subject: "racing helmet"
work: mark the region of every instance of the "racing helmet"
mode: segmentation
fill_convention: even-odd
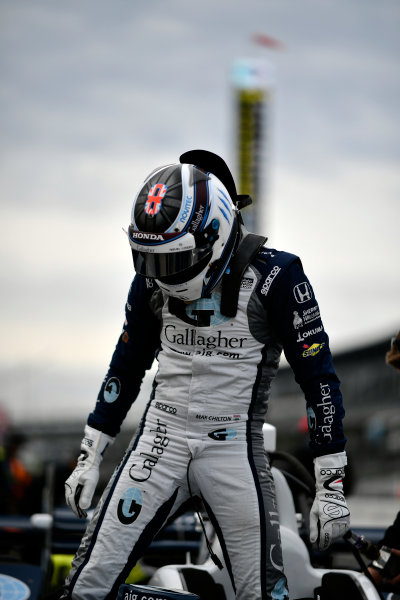
[[[221,278],[227,267],[238,240],[239,230],[238,211],[226,187],[217,176],[203,168],[182,160],[189,152],[181,157],[181,162],[159,167],[148,176],[134,199],[128,235],[136,273],[156,280],[158,286],[168,294],[186,301],[191,301],[207,295],[215,286]]]

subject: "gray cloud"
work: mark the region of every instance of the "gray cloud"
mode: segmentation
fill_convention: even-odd
[[[343,345],[387,332],[398,320],[399,283],[386,265],[398,255],[397,232],[400,183],[398,173],[400,112],[398,71],[400,6],[397,0],[295,0],[204,1],[199,8],[181,0],[140,2],[91,0],[62,3],[0,0],[0,124],[2,129],[0,166],[2,234],[0,241],[1,326],[0,363],[36,365],[46,380],[46,363],[104,371],[120,328],[124,299],[132,272],[129,250],[120,228],[127,225],[133,193],[143,177],[155,167],[177,159],[181,152],[194,147],[210,148],[234,163],[233,106],[230,72],[234,60],[242,56],[270,60],[276,72],[265,161],[268,209],[265,227],[274,246],[300,253],[317,288],[333,344]],[[274,52],[253,44],[252,35],[261,31],[282,41],[287,48]],[[374,270],[375,286],[371,288],[370,269]],[[87,391],[87,381],[82,379],[82,397]],[[49,389],[53,390],[55,377],[49,375]],[[12,377],[6,392],[12,398]]]

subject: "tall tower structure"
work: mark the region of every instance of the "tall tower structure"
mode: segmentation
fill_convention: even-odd
[[[266,211],[266,183],[268,172],[268,155],[267,151],[269,124],[273,94],[274,79],[272,66],[268,61],[260,59],[238,59],[233,63],[231,80],[233,85],[234,107],[235,177],[239,194],[250,194],[254,203],[243,211],[243,217],[245,224],[250,231],[261,233],[262,225]]]

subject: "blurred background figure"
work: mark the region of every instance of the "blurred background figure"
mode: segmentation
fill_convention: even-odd
[[[383,591],[388,585],[394,588],[399,595],[396,594],[396,598],[400,598],[400,510],[396,516],[393,522],[386,530],[383,538],[379,543],[379,547],[385,547],[389,549],[393,566],[390,573],[385,571],[385,565],[381,564],[377,561],[375,561],[369,565],[368,569],[376,584],[383,587]],[[396,336],[392,338],[391,342],[390,349],[385,356],[386,364],[392,366],[400,372],[400,330]]]
[[[12,422],[7,411],[0,404],[0,515],[29,515],[41,510],[43,486],[44,482],[43,471],[43,462],[32,444],[30,433],[24,433]]]
[[[397,595],[393,596],[393,600],[400,598],[400,511],[399,511],[392,525],[388,527],[383,538],[377,545],[386,552],[381,553],[382,560],[374,561],[367,567],[370,574],[377,585],[385,592],[393,591]]]
[[[400,329],[396,337],[393,337],[391,341],[391,345],[390,349],[387,353],[385,359],[387,364],[392,366],[400,372]]]
[[[32,483],[33,479],[31,475],[22,461],[19,456],[19,451],[27,441],[24,435],[17,432],[8,431],[5,435],[4,444],[2,445],[0,467],[1,492],[0,499],[0,514],[24,514],[28,508],[27,504],[27,493]]]

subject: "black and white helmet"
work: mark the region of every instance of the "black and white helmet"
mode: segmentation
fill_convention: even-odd
[[[236,196],[236,191],[231,174],[222,159],[205,151],[193,151],[181,156],[181,162],[161,167],[151,173],[135,197],[128,234],[136,273],[155,279],[160,288],[170,295],[189,301],[205,296],[214,288],[227,268],[239,235],[239,212],[227,188],[218,177],[206,169],[186,161],[204,155],[215,157],[224,164],[229,176],[226,180],[232,194]]]

